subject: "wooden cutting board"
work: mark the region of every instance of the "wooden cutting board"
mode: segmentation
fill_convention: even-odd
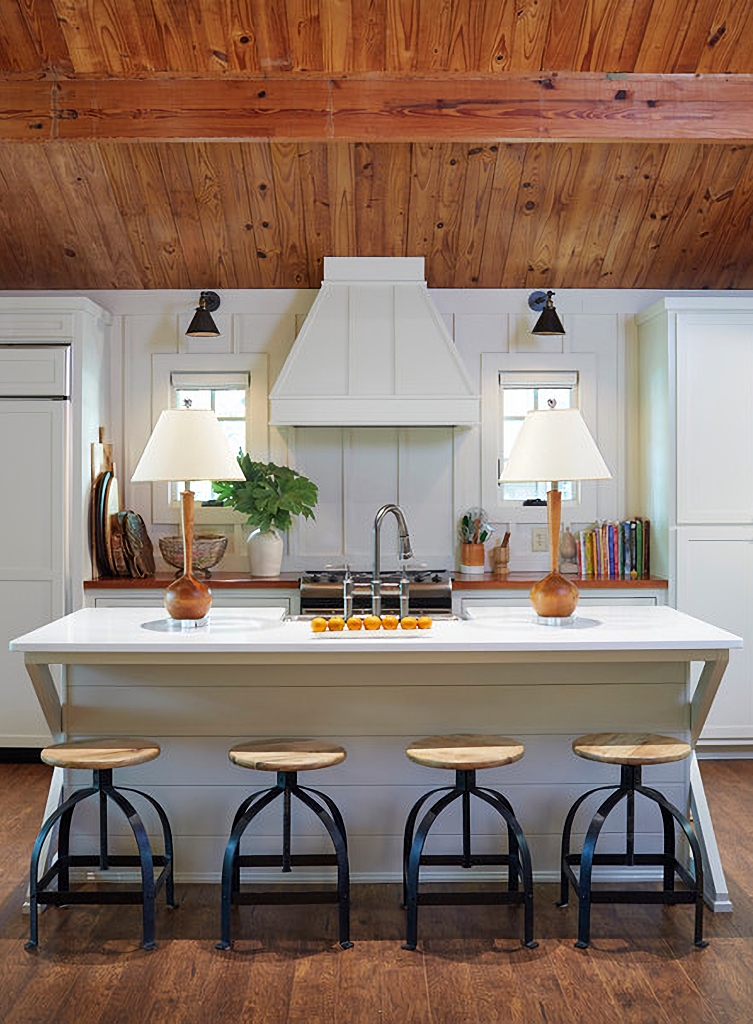
[[[117,563],[113,555],[113,532],[118,530],[117,517],[120,510],[120,504],[118,480],[115,474],[115,469],[113,464],[113,470],[106,485],[103,500],[103,525],[104,559],[108,565],[110,574],[114,576],[119,575]]]
[[[105,428],[101,425],[98,432],[99,440],[91,443],[91,486],[90,517],[90,537],[93,569],[100,575],[104,574],[109,563],[103,546],[103,531],[101,499],[102,495],[99,489],[102,485],[103,474],[113,472],[113,444],[104,441]]]

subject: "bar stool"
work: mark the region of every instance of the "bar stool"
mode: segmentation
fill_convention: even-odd
[[[126,787],[114,787],[112,779],[114,769],[142,764],[157,758],[160,753],[160,745],[146,740],[126,738],[99,738],[59,743],[41,750],[41,760],[55,767],[75,769],[90,769],[94,772],[92,786],[78,789],[45,820],[34,843],[30,867],[30,938],[25,948],[31,950],[38,946],[38,904],[140,904],[142,908],[143,948],[155,949],[155,898],[164,885],[167,905],[175,908],[173,881],[173,849],[171,829],[163,807],[149,794]],[[140,867],[142,888],[133,890],[72,890],[70,886],[70,867],[95,866],[103,871],[113,867]],[[99,798],[99,855],[70,855],[70,834],[73,812],[77,805],[93,795]],[[108,852],[108,800],[123,813],[134,836],[138,850],[138,855],[113,855]],[[145,799],[156,810],[162,828],[164,855],[153,855],[142,819],[124,793],[133,793]],[[39,879],[39,862],[46,839],[58,824],[57,860]],[[154,877],[154,866],[162,868],[158,877]],[[57,880],[57,889],[49,889],[53,880]]]
[[[276,785],[260,793],[252,794],[243,801],[236,812],[224,856],[222,874],[221,939],[216,948],[226,950],[231,948],[231,909],[233,904],[293,904],[337,902],[339,910],[339,943],[343,950],[352,946],[349,936],[349,868],[346,831],[341,813],[332,799],[324,793],[298,784],[297,773],[331,767],[345,761],[346,751],[340,746],[314,740],[258,739],[234,746],[228,753],[230,761],[238,766],[277,774]],[[240,892],[240,868],[280,866],[283,873],[290,872],[293,866],[316,866],[337,865],[337,891],[323,890],[300,892],[269,891]],[[282,855],[240,855],[240,844],[243,834],[257,815],[277,798],[283,798]],[[291,853],[291,798],[295,798],[314,813],[323,824],[333,844],[334,853],[302,855]]]
[[[590,915],[592,903],[608,902],[658,904],[695,903],[695,945],[702,948],[708,944],[702,939],[703,919],[703,870],[700,846],[692,827],[684,815],[659,792],[642,784],[641,767],[686,759],[691,752],[690,744],[674,738],[655,734],[601,733],[581,736],[572,743],[573,753],[582,758],[621,766],[620,785],[596,787],[578,798],[567,813],[562,839],[560,906],[567,906],[569,882],[578,897],[579,907],[577,948],[587,948],[590,943]],[[592,890],[592,865],[616,865],[623,866],[654,865],[663,867],[663,887],[661,891],[614,889]],[[635,797],[637,793],[659,806],[663,827],[663,853],[643,854],[635,853]],[[626,803],[625,853],[616,854],[597,854],[595,850],[598,838],[608,816],[624,799]],[[606,790],[612,793],[600,805],[589,824],[581,853],[570,853],[571,832],[576,813],[583,802],[594,793]],[[675,821],[686,836],[692,857],[692,872],[676,859]],[[675,874],[689,888],[675,891]],[[572,866],[580,866],[577,878]]]
[[[496,735],[456,734],[429,737],[415,741],[406,748],[406,756],[415,763],[428,767],[455,770],[455,786],[435,788],[421,796],[412,807],[406,820],[403,854],[403,903],[407,910],[406,939],[403,948],[413,950],[417,943],[419,905],[438,904],[524,904],[524,946],[534,949],[538,944],[533,938],[533,884],[531,860],[528,843],[508,800],[497,791],[476,785],[476,771],[510,764],[524,757],[524,746],[516,740]],[[454,891],[419,894],[419,874],[421,865],[453,865],[469,868],[479,865],[508,865],[508,885],[506,891],[465,893]],[[508,838],[508,854],[473,854],[471,847],[471,797],[476,797],[493,808],[505,822]],[[441,813],[458,799],[462,803],[462,854],[425,855],[423,849],[430,830]],[[436,793],[444,793],[424,813],[417,827],[418,816],[425,803]],[[522,877],[523,891],[517,889]]]

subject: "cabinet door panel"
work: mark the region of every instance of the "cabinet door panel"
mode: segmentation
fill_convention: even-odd
[[[677,368],[678,431],[677,436],[678,523],[753,523],[753,402],[749,399],[753,380],[753,314],[716,314],[712,317],[687,314],[678,317]]]
[[[67,402],[9,400],[0,403],[0,478],[7,483],[0,535],[0,611],[2,615],[2,633],[0,637],[0,746],[36,747],[48,744],[50,736],[20,654],[8,652],[8,641],[64,614],[65,458],[65,422]]]
[[[749,742],[753,737],[753,610],[753,530],[728,528],[724,531],[678,530],[678,562],[677,609],[744,637],[743,649],[730,651],[730,661],[701,737],[704,741]]]

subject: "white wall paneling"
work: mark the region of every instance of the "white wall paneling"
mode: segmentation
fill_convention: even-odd
[[[269,458],[288,463],[318,483],[320,499],[315,522],[297,521],[289,537],[283,569],[297,569],[346,559],[363,568],[371,563],[373,517],[384,501],[397,501],[406,506],[417,558],[455,566],[457,559],[457,519],[468,506],[482,504],[482,479],[490,474],[481,445],[481,427],[434,428],[417,434],[393,428],[367,428],[366,434],[344,428],[270,428]],[[434,291],[430,292],[474,383],[481,388],[481,353],[515,353],[516,358],[536,361],[571,353],[593,360],[599,397],[597,410],[599,442],[617,475],[599,491],[598,504],[586,517],[620,518],[631,511],[623,506],[622,439],[624,412],[618,369],[623,358],[625,319],[649,303],[639,291],[608,305],[592,299],[592,293],[558,292],[556,305],[566,320],[566,338],[542,339],[529,335],[535,316],[527,309],[527,293],[520,291]],[[147,401],[151,356],[162,353],[259,353],[268,356],[270,386],[276,378],[317,291],[233,291],[221,293],[222,349],[211,339],[186,339],[183,333],[198,298],[193,292],[104,293],[101,299],[123,318],[123,424],[126,484],[150,433],[151,415]],[[531,553],[530,524],[520,523],[513,529],[511,568],[547,568],[548,555]],[[129,485],[129,505],[143,515],[154,538],[166,529],[151,514],[147,485]],[[241,526],[234,531],[223,568],[243,570],[247,565]],[[385,523],[385,557],[394,559],[391,523]],[[433,366],[425,366],[427,383]]]
[[[104,722],[123,736],[148,726],[163,747],[159,762],[125,770],[122,781],[155,793],[169,812],[180,851],[179,877],[185,881],[216,880],[233,813],[243,795],[270,782],[260,774],[239,769],[226,759],[230,744],[247,735],[277,735],[283,719],[290,735],[315,733],[347,747],[348,761],[309,780],[334,796],[348,823],[352,876],[358,880],[399,879],[402,829],[408,808],[422,791],[449,781],[450,772],[433,772],[406,760],[405,743],[421,733],[487,729],[502,713],[508,728],[526,744],[522,762],[483,773],[489,786],[502,786],[516,807],[532,848],[538,878],[556,878],[563,810],[587,787],[609,783],[612,769],[574,757],[570,743],[581,732],[611,728],[617,713],[625,728],[644,728],[647,707],[651,708],[652,729],[684,736],[686,665],[673,662],[606,662],[593,666],[570,662],[560,665],[558,684],[541,683],[529,663],[474,664],[472,678],[458,685],[458,665],[393,665],[390,679],[385,681],[385,666],[371,663],[343,668],[310,662],[303,678],[298,668],[265,667],[260,685],[249,685],[249,666],[224,665],[220,676],[207,685],[205,667],[163,664],[157,679],[138,665],[108,665],[106,682],[100,666],[71,666],[66,728],[75,735],[100,733]],[[651,782],[682,806],[687,796],[687,761],[651,768]],[[304,813],[294,813],[293,825],[297,850],[324,850],[321,831]],[[434,853],[456,846],[460,827],[458,815],[447,814],[431,841]],[[481,809],[474,832],[481,852],[498,845],[499,824]],[[279,808],[259,820],[258,849],[279,848]],[[659,819],[639,810],[640,848],[658,840]],[[604,833],[605,850],[619,851],[619,818]],[[75,842],[82,842],[81,833],[94,833],[96,821],[83,812]],[[124,830],[113,820],[116,847]],[[69,772],[68,785],[79,780]]]
[[[349,559],[354,565],[370,566],[373,559],[373,524],[376,511],[385,503],[399,501],[398,466],[398,427],[345,429],[343,433],[344,528],[343,545]],[[395,566],[397,550],[395,518],[391,516],[382,526],[382,555],[384,567]]]

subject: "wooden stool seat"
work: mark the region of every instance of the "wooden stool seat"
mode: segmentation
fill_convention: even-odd
[[[98,770],[103,769],[112,769],[142,764],[155,759],[160,755],[160,746],[156,743],[146,740],[129,738],[98,738],[83,740],[62,742],[43,749],[40,756],[42,761],[55,767]]]
[[[691,754],[691,748],[688,743],[674,738],[656,734],[634,733],[600,733],[584,735],[578,738],[572,744],[573,752],[579,757],[605,763],[624,765],[644,765],[661,764],[685,759]]]
[[[259,739],[239,744],[232,748],[228,754],[230,760],[241,767],[272,772],[293,772],[317,770],[334,766],[344,761],[347,753],[343,747],[317,740]]]
[[[470,771],[507,765],[519,760],[524,756],[524,745],[514,739],[497,735],[467,734],[451,734],[427,737],[413,742],[406,749],[406,756],[415,763],[428,767]]]

